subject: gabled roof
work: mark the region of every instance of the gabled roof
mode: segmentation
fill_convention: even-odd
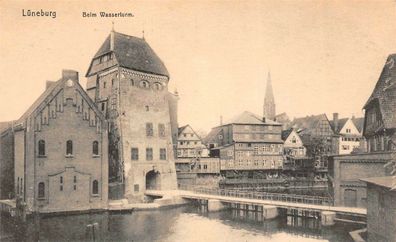
[[[74,80],[75,86],[79,91],[87,103],[94,111],[98,117],[104,120],[104,116],[99,110],[96,105],[87,94],[78,81],[78,72],[70,70],[62,70],[62,78],[55,82],[46,89],[36,100],[27,110],[16,122],[18,124],[22,123],[30,116],[35,112],[42,108],[42,103],[48,99],[49,102],[51,97],[56,96],[57,92],[63,87],[65,82],[71,79]],[[76,76],[71,77],[70,73]]]
[[[264,119],[257,115],[247,111],[244,111],[244,112],[236,116],[224,124],[267,124],[282,125],[279,123],[269,119],[265,119],[265,123],[263,120]]]
[[[396,74],[396,54],[389,55],[374,89],[371,95],[366,103],[363,108],[367,109],[370,104],[374,101],[377,100],[379,104],[383,120],[384,126],[386,129],[392,128],[396,128]]]
[[[362,132],[364,124],[364,117],[358,118],[353,117],[352,120],[353,123],[360,133]]]
[[[326,114],[321,114],[317,115],[313,115],[300,118],[296,118],[287,126],[293,128],[299,133],[304,134],[311,134],[313,130],[317,127],[318,123],[322,120],[328,120]]]
[[[331,127],[334,132],[334,133],[338,134],[344,126],[348,120],[350,118],[341,118],[343,119],[338,119],[338,125],[337,130],[335,126],[334,120],[330,120],[329,122]]]
[[[276,121],[281,123],[284,122],[290,122],[290,119],[288,115],[286,114],[288,113],[283,112],[283,113],[276,115],[275,118]]]
[[[182,126],[178,128],[178,135],[180,135],[187,126],[190,126],[188,125],[184,125],[186,126]]]
[[[111,50],[110,41],[111,43],[111,33],[104,42],[95,55],[94,58],[96,58],[107,53],[114,52],[116,58],[120,66],[133,70],[169,77],[169,73],[161,59],[157,55],[154,51],[144,39],[136,37],[123,34],[122,33],[114,32],[114,50]]]
[[[285,141],[293,131],[295,129],[291,128],[288,128],[290,129],[284,130],[282,132],[281,137],[283,141]]]

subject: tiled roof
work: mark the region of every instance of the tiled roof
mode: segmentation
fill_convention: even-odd
[[[145,40],[137,37],[131,36],[116,32],[114,32],[114,52],[117,60],[120,66],[130,69],[147,73],[161,75],[169,77],[169,74],[162,60],[158,57],[154,51]],[[95,55],[94,59],[95,58],[107,53],[111,52],[110,43],[111,33],[106,39],[100,48]]]
[[[187,126],[188,126],[190,125],[185,125],[178,128],[178,135],[180,135]]]
[[[384,127],[388,129],[392,128],[396,128],[396,66],[396,54],[391,54],[387,59],[380,76],[372,93],[368,100],[364,106],[364,110],[369,106],[373,100],[378,100],[383,120]]]
[[[259,116],[247,111],[244,111],[244,112],[236,116],[230,120],[225,123],[226,124],[271,124],[280,125],[280,123],[274,121],[269,119],[265,119],[265,123],[263,120],[264,119]]]
[[[336,134],[338,134],[344,126],[348,120],[350,118],[341,118],[343,119],[338,119],[338,125],[337,130],[334,123],[334,120],[330,120],[329,122],[332,129]]]
[[[321,120],[326,119],[324,120],[328,120],[326,114],[320,114],[318,115],[314,115],[308,116],[301,118],[296,118],[287,126],[290,128],[294,128],[298,133],[305,134],[311,134],[312,132],[317,126],[320,121]]]
[[[293,130],[293,128],[288,128],[290,129],[284,130],[283,129],[282,133],[281,137],[284,142],[289,136],[292,132]]]
[[[353,116],[352,121],[360,133],[362,132],[364,124],[364,117],[358,118],[354,118]]]

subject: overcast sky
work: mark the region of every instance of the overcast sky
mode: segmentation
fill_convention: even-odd
[[[115,21],[115,31],[141,37],[144,28],[147,41],[164,62],[170,73],[170,90],[177,88],[180,95],[179,108],[179,125],[191,124],[194,129],[209,131],[211,127],[218,125],[220,114],[227,120],[246,110],[262,115],[262,110],[267,73],[271,71],[277,113],[286,112],[291,118],[314,114],[327,113],[330,119],[332,112],[339,112],[341,117],[354,115],[362,117],[362,108],[377,81],[388,54],[396,52],[396,1],[230,1],[226,2],[192,1],[157,1],[139,2],[133,1],[54,3],[41,1],[29,2],[0,0],[0,72],[0,122],[19,118],[23,113],[44,90],[46,80],[56,80],[60,78],[62,69],[74,69],[80,72],[80,81],[85,88],[85,74],[91,59],[111,30],[111,22]],[[91,12],[107,11],[112,12],[131,12],[136,16],[131,18],[82,18],[82,11]],[[57,11],[57,18],[43,17],[22,17],[22,9]]]

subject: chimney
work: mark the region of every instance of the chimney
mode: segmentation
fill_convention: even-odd
[[[79,81],[78,72],[74,70],[70,70],[64,69],[62,71],[62,79],[70,79],[78,82]]]
[[[53,81],[47,80],[46,83],[46,90],[54,84],[55,84],[55,81]]]
[[[339,126],[338,122],[340,120],[338,120],[339,118],[339,114],[337,113],[333,113],[333,118],[334,128],[337,133],[338,129],[338,124]]]
[[[220,125],[223,125],[223,118],[221,114],[220,119]]]

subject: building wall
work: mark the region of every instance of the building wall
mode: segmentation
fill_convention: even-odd
[[[19,130],[14,133],[14,148],[15,158],[14,162],[15,166],[15,170],[14,177],[13,176],[15,187],[14,185],[15,193],[16,195],[21,197],[25,200],[26,200],[25,193],[25,185],[26,187],[25,180],[25,130],[21,129],[23,130]]]
[[[12,131],[13,130],[9,129],[2,132],[0,138],[0,199],[8,199],[14,197],[14,181],[13,177],[14,171],[14,149],[13,151],[14,143],[14,136]]]
[[[120,68],[119,106],[117,109],[116,121],[118,122],[122,149],[120,153],[124,163],[125,185],[125,195],[131,201],[135,201],[142,200],[146,189],[147,174],[151,171],[158,174],[157,180],[159,180],[156,189],[168,190],[177,188],[172,138],[172,133],[168,100],[168,79],[162,76],[152,75]],[[131,148],[136,148],[140,151],[138,160],[132,160],[131,153]],[[146,148],[152,148],[153,152],[153,156],[152,160],[146,160]],[[151,136],[147,136],[147,123],[151,123],[153,127],[153,131]],[[160,157],[160,149],[166,149],[166,159],[161,161]],[[165,126],[165,132],[160,134],[159,126],[160,124]],[[156,90],[154,86],[161,83],[162,89]],[[148,87],[143,87],[143,82],[147,82]]]
[[[26,198],[28,205],[31,209],[46,212],[80,210],[95,208],[103,208],[107,207],[108,190],[108,160],[106,124],[96,118],[92,110],[85,105],[83,109],[79,112],[75,111],[79,104],[75,104],[78,98],[75,94],[74,90],[69,94],[66,88],[62,105],[62,111],[57,111],[55,116],[50,115],[48,121],[44,122],[42,117],[36,120],[27,128],[35,132],[27,132],[26,142],[31,146],[30,152],[26,152],[26,164],[30,163],[32,164],[26,167],[26,177],[28,184],[28,191]],[[45,156],[38,156],[38,144],[39,140],[45,140]],[[71,139],[73,143],[73,156],[66,155],[66,142]],[[38,195],[38,186],[41,181],[45,184],[45,195],[42,199]],[[97,195],[92,193],[92,184],[94,180],[98,180],[99,192]],[[98,141],[99,145],[99,156],[93,155],[93,141]],[[63,176],[63,182],[60,181],[60,176]],[[74,176],[76,176],[76,180],[74,183]],[[94,118],[96,123],[92,123]]]
[[[198,157],[208,157],[209,155],[209,151],[206,147],[202,142],[201,140],[192,129],[189,125],[183,129],[183,131],[178,135],[177,156],[179,158],[184,158],[191,157],[189,158]]]
[[[368,204],[367,211],[367,223],[368,241],[383,242],[396,242],[396,192],[388,189],[372,184],[368,184],[367,189],[367,200]]]
[[[394,158],[395,153],[388,152],[386,153],[366,153],[350,155],[340,155],[331,157],[329,163],[329,187],[334,199],[334,205],[337,206],[366,207],[367,200],[365,183],[358,179],[364,178],[384,176],[389,175],[390,169],[383,166]]]

